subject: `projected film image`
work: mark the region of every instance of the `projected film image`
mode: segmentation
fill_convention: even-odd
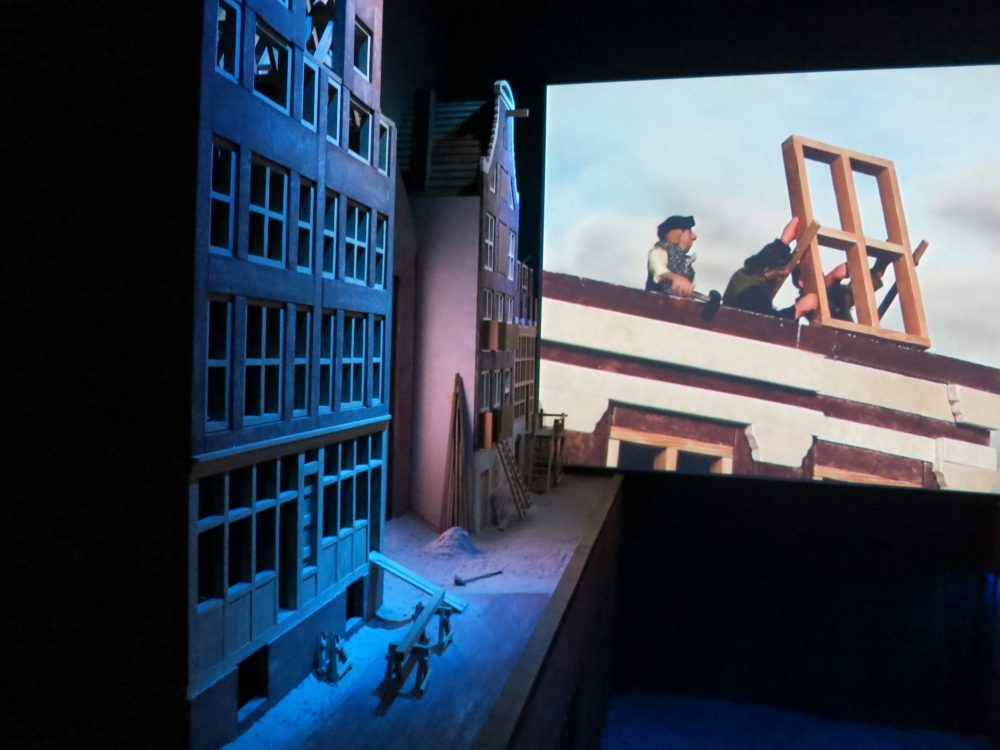
[[[539,404],[546,413],[565,414],[565,462],[585,465],[996,492],[1000,417],[1000,294],[1000,66],[971,66],[560,85],[547,90],[545,189]]]

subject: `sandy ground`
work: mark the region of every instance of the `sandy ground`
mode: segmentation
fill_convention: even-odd
[[[353,667],[341,681],[330,686],[311,675],[227,748],[234,750],[296,750],[303,748],[383,749],[460,748],[470,746],[511,672],[583,532],[587,518],[605,502],[610,492],[610,479],[567,476],[556,490],[544,495],[535,494],[526,520],[514,520],[503,532],[490,527],[473,536],[455,528],[441,535],[412,512],[387,523],[382,553],[470,604],[466,610],[452,618],[454,642],[442,656],[431,656],[431,683],[420,701],[399,697],[386,709],[373,692],[383,677],[388,642],[399,638],[416,603],[428,597],[396,577],[386,574],[383,603],[377,618],[345,643]],[[464,578],[499,570],[503,573],[458,587],[453,580],[456,574]],[[436,620],[427,631],[432,638],[436,636]]]

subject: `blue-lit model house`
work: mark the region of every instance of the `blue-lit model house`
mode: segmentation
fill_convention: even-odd
[[[389,341],[391,326],[391,244],[394,195],[393,124],[380,115],[381,0],[209,0],[204,7],[198,147],[190,481],[188,500],[188,696],[193,747],[208,747],[232,738],[310,672],[319,633],[350,634],[376,605],[377,593],[369,584],[367,553],[380,547],[386,495]]]

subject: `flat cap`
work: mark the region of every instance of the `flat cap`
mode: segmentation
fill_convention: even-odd
[[[694,216],[687,216],[671,215],[657,226],[657,236],[662,240],[668,232],[674,229],[691,229],[695,224]]]

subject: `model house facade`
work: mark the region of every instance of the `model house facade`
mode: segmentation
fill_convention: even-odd
[[[709,320],[704,320],[702,303],[547,271],[543,279],[543,330],[540,398],[547,411],[566,411],[566,463],[865,483],[989,492],[997,481],[996,453],[989,434],[1000,426],[1000,370],[929,353],[926,348],[853,332],[845,326],[801,325],[794,321],[723,307]]]
[[[417,99],[413,119],[401,141],[400,170],[405,167],[416,249],[413,506],[427,521],[439,525],[448,469],[448,451],[461,438],[473,531],[489,521],[491,493],[507,490],[496,443],[504,443],[523,472],[534,424],[536,314],[534,269],[519,260],[519,204],[514,157],[514,122],[519,113],[508,83],[499,81],[487,101],[437,102],[429,91]],[[461,437],[451,426],[454,408],[462,411]]]
[[[381,0],[269,0],[265,2],[210,0],[204,7],[198,153],[190,477],[188,504],[188,697],[194,747],[213,747],[235,736],[310,672],[319,633],[345,634],[360,626],[374,600],[368,585],[368,552],[380,547],[387,477],[394,174],[394,126],[380,114]]]

